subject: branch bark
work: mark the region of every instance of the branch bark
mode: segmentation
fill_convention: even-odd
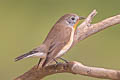
[[[70,73],[83,75],[88,76],[99,78],[108,79],[120,80],[120,71],[107,69],[102,68],[90,67],[84,65],[78,62],[75,61],[67,63],[63,63],[56,65],[54,65],[56,64],[48,66],[42,69],[39,69],[38,71],[37,66],[35,66],[27,72],[15,79],[16,80],[40,80],[45,77],[49,75],[55,74],[58,73]]]
[[[49,75],[55,74],[58,73],[63,73],[65,72],[70,73],[83,75],[88,76],[99,78],[111,79],[116,80],[120,80],[120,71],[118,70],[113,70],[101,68],[91,67],[86,66],[81,64],[82,63],[74,62],[70,62],[68,63],[63,63],[56,65],[50,65],[44,68],[38,70],[35,65],[32,69],[31,69],[15,79],[13,80],[40,80],[45,77]],[[120,24],[120,14],[106,19],[97,23],[93,24],[91,24],[92,20],[97,13],[96,9],[95,11],[94,9],[88,16],[83,23],[78,26],[74,36],[74,41],[73,46],[79,42],[79,41],[83,40],[89,36],[94,34],[98,32],[103,30],[104,29],[117,24]]]

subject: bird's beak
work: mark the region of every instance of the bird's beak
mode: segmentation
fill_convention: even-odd
[[[81,16],[79,16],[79,20],[86,19],[85,17]]]
[[[74,30],[75,28],[76,30],[77,24],[81,21],[79,20],[86,19],[85,17],[79,16],[79,18],[74,26]]]
[[[74,30],[75,28],[76,30],[77,24],[81,21],[79,20],[86,19],[85,17],[81,16],[79,16],[79,18],[74,26]]]

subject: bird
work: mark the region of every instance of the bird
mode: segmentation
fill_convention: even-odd
[[[73,13],[68,13],[70,14],[65,14],[64,16],[60,17],[60,18],[53,26],[45,39],[41,45],[35,48],[27,53],[24,54],[15,58],[15,61],[18,61],[25,58],[34,57],[39,57],[40,59],[38,63],[38,67],[41,66],[39,67],[43,67],[47,66],[54,61],[57,62],[56,60],[58,59],[62,59],[61,57],[69,50],[73,43],[74,35],[76,28],[80,20],[85,19],[85,17],[79,16],[78,15]]]

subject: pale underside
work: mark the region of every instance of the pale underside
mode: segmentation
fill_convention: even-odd
[[[74,32],[74,30],[76,29],[72,28],[71,36],[69,42],[68,41],[67,45],[64,46],[61,51],[57,54],[55,58],[60,57],[66,53],[64,52],[67,52],[70,48],[71,47],[73,42]]]
[[[29,55],[26,57],[25,58],[31,57],[35,57],[44,58],[46,57],[46,53],[40,52],[36,53],[31,55]]]

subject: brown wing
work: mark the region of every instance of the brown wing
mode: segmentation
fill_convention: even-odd
[[[55,26],[49,34],[49,37],[46,37],[49,38],[50,42],[49,40],[50,44],[49,52],[45,61],[43,65],[44,66],[45,66],[51,62],[52,62],[52,61],[61,50],[68,42],[70,39],[72,29],[66,26],[60,24],[56,24]],[[48,39],[45,40],[47,41]],[[52,35],[51,33],[52,31]],[[51,39],[53,40],[50,40]]]

